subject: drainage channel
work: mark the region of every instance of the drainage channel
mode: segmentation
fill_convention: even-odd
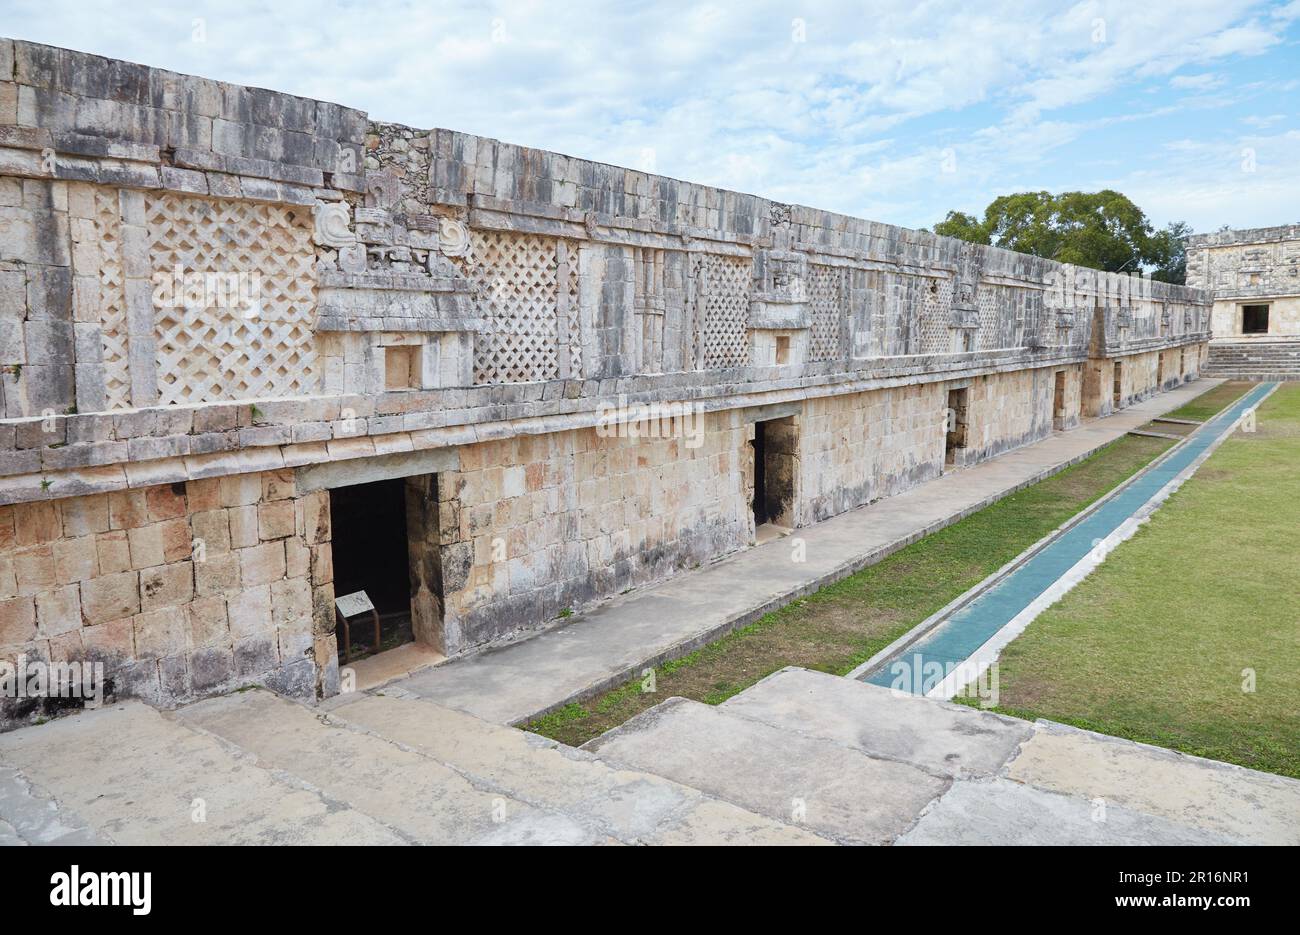
[[[1199,467],[1248,410],[1254,408],[1279,385],[1275,382],[1255,387],[1129,481],[1034,546],[850,673],[848,677],[931,697],[949,698],[978,677],[996,657],[998,652],[1040,613],[1081,580]]]

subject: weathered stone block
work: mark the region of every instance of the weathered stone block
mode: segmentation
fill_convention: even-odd
[[[240,574],[245,587],[255,587],[284,577],[286,566],[285,549],[282,542],[276,541],[258,546],[240,549],[234,553],[240,557]]]
[[[96,576],[99,572],[98,548],[95,535],[85,535],[72,538],[60,539],[52,544],[56,580],[60,583],[67,584],[83,581]]]
[[[230,646],[231,636],[228,620],[226,598],[218,596],[197,598],[184,607],[184,616],[189,629],[189,638],[193,647],[222,646]]]
[[[33,597],[20,597],[0,601],[0,645],[15,645],[29,642],[36,637],[36,609]]]
[[[151,610],[160,608],[177,607],[191,600],[194,594],[194,566],[189,560],[172,564],[146,569],[139,572],[139,582],[141,606],[142,610]]]

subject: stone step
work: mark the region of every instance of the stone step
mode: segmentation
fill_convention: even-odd
[[[147,845],[244,844],[402,844],[403,839],[361,812],[259,765],[226,744],[139,702],[126,702],[0,735],[0,759],[12,772],[9,796],[0,797],[0,817],[27,843],[109,843]],[[33,802],[40,803],[44,816],[33,814]]]
[[[1049,845],[1054,846],[1104,845],[1109,846],[1232,846],[1248,842],[1190,824],[1136,810],[1097,798],[1090,800],[1079,795],[1063,795],[1002,777],[957,780],[944,796],[930,806],[915,824],[894,843],[900,846],[934,845],[987,846]]]
[[[869,756],[851,746],[744,717],[734,709],[716,707],[680,698],[670,698],[584,746],[612,763],[664,776],[777,820],[795,823],[844,844],[888,844],[910,827],[918,814],[951,785],[949,776],[907,763]]]
[[[182,710],[179,717],[252,753],[262,765],[284,770],[332,797],[345,801],[410,841],[422,843],[525,844],[659,843],[764,844],[827,843],[798,828],[785,826],[656,776],[612,769],[591,755],[419,699],[363,694],[340,699],[323,712],[260,691],[198,703]]]
[[[896,693],[888,688],[791,666],[773,674],[723,703],[722,709],[785,730],[850,747],[870,755],[905,762],[947,776],[989,775],[997,771],[1034,732],[1031,723],[961,705]]]

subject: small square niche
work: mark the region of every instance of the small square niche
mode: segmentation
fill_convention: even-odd
[[[421,355],[422,347],[418,345],[391,345],[384,348],[385,387],[386,391],[395,391],[419,389],[421,385]]]

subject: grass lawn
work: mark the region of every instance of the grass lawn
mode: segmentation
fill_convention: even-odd
[[[1174,444],[1163,439],[1126,436],[1077,465],[982,510],[841,581],[797,601],[689,655],[657,668],[655,692],[644,692],[639,679],[583,703],[574,703],[525,727],[573,746],[585,743],[671,695],[717,704],[780,668],[791,664],[842,675],[983,579]]]
[[[1040,717],[1284,775],[1300,778],[1300,384],[1284,385],[1259,407],[1256,433],[1235,432],[1138,533],[1003,651],[999,668],[1000,711],[1028,718]],[[1254,691],[1243,691],[1244,669],[1254,672]],[[1215,403],[1185,407],[1199,414]]]
[[[1247,381],[1227,381],[1193,399],[1182,407],[1165,414],[1164,417],[1204,421],[1212,417],[1253,387],[1254,383]],[[1159,428],[1163,431],[1169,430],[1168,426]]]

